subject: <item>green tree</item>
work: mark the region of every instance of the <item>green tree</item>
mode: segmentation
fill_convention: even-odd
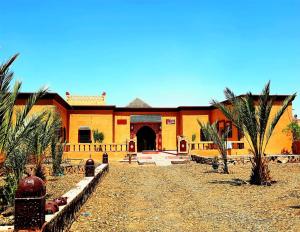
[[[52,158],[54,156],[53,162],[57,165],[57,161],[62,157],[57,157],[58,153],[58,150],[54,149],[54,146],[58,146],[61,141],[61,137],[59,132],[61,128],[61,119],[59,113],[50,111],[46,113],[44,120],[41,121],[39,125],[33,133],[31,138],[32,142],[30,143],[31,149],[31,154],[34,154],[36,158],[36,175],[45,180],[45,175],[43,171],[43,161],[45,157],[51,154]],[[59,163],[60,166],[61,159]],[[54,167],[57,168],[57,166]]]
[[[0,134],[0,153],[8,157],[14,152],[14,150],[21,146],[24,142],[28,142],[29,134],[36,129],[39,123],[42,119],[44,115],[43,113],[32,115],[34,116],[29,116],[29,113],[38,100],[46,93],[47,89],[41,89],[37,92],[31,95],[24,106],[20,108],[14,112],[16,100],[21,87],[21,82],[16,81],[15,86],[11,89],[10,87],[14,74],[13,72],[9,71],[9,69],[12,64],[18,56],[18,54],[16,54],[5,63],[0,66]],[[15,118],[13,116],[15,112]]]
[[[4,194],[6,197],[6,201],[9,205],[13,204],[14,195],[18,182],[22,177],[24,172],[27,154],[28,150],[27,147],[30,142],[31,133],[35,130],[43,118],[45,113],[38,113],[31,116],[29,114],[32,108],[41,97],[46,93],[47,89],[44,88],[35,93],[30,96],[24,106],[17,109],[15,107],[18,95],[21,88],[21,82],[16,81],[13,87],[10,85],[15,74],[9,69],[18,56],[18,54],[16,54],[6,62],[0,65],[0,154],[5,157],[4,170],[4,177],[5,181]]]
[[[287,125],[287,126],[283,131],[287,133],[292,133],[293,138],[294,142],[295,140],[299,140],[300,138],[300,127],[298,123],[296,122],[298,121],[292,121],[292,122]]]
[[[63,137],[62,136],[58,136],[54,134],[52,137],[51,144],[50,143],[51,149],[52,164],[53,174],[54,176],[58,176],[62,174],[63,174],[63,168],[62,170],[61,165],[64,149],[66,142],[67,141],[63,141]],[[62,124],[61,123],[61,116],[57,113],[55,113],[53,119],[53,123],[56,131],[60,129]]]
[[[208,123],[204,124],[199,121],[198,122],[203,132],[205,139],[209,141],[213,141],[220,153],[221,154],[224,165],[223,167],[223,171],[225,174],[229,174],[228,166],[227,149],[227,136],[229,132],[229,130],[225,131],[225,133],[221,134],[218,131],[216,126],[216,122],[212,124]]]
[[[268,166],[268,162],[265,157],[265,151],[271,137],[278,122],[288,107],[296,97],[296,93],[287,97],[272,119],[271,116],[271,111],[274,104],[272,96],[270,96],[270,82],[268,82],[263,89],[257,100],[251,92],[250,92],[243,96],[237,97],[230,89],[226,88],[224,93],[228,103],[224,104],[214,100],[213,102],[216,107],[221,110],[226,117],[234,123],[237,128],[244,132],[246,139],[250,146],[250,150],[253,155],[252,166],[252,171],[249,183],[259,185],[272,183]]]

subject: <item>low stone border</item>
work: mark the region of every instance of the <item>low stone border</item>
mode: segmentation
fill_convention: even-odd
[[[63,195],[63,197],[67,197],[67,205],[61,206],[60,205],[59,210],[57,213],[50,215],[46,215],[46,222],[41,230],[41,231],[46,232],[59,232],[64,231],[70,228],[75,219],[77,214],[81,207],[86,201],[94,190],[99,182],[100,182],[103,176],[108,172],[109,168],[109,164],[102,164],[95,169],[95,177],[84,177],[84,179],[77,183],[75,187]],[[14,226],[0,226],[0,231],[14,231]]]
[[[285,163],[300,163],[300,155],[270,155],[266,157],[268,158],[270,162]],[[236,164],[237,163],[245,163],[250,162],[252,155],[243,155],[239,156],[228,156],[228,162]],[[212,157],[195,155],[191,155],[192,162],[193,161],[194,161],[198,163],[207,164],[212,164],[212,162],[214,158]],[[220,156],[219,159],[221,159]]]
[[[67,197],[68,201],[68,204],[64,206],[61,206],[59,212],[53,215],[46,215],[46,223],[42,231],[47,232],[53,232],[67,230],[75,220],[77,214],[81,207],[86,201],[98,184],[103,176],[108,172],[109,168],[108,164],[102,164],[96,168],[94,177],[86,177],[76,185],[76,187],[70,190],[70,191],[63,195],[63,197]]]

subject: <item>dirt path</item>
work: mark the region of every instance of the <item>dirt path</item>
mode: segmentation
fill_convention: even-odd
[[[71,231],[300,231],[300,208],[296,208],[300,205],[300,166],[295,164],[279,165],[273,165],[271,169],[274,177],[279,183],[270,187],[261,187],[246,185],[236,186],[233,179],[238,178],[245,180],[249,178],[250,165],[231,167],[233,173],[229,175],[224,175],[216,173],[210,173],[210,167],[206,165],[193,164],[172,166],[168,167],[142,166],[120,164],[111,166],[109,173],[98,187],[93,195],[84,206],[78,219],[72,226]]]

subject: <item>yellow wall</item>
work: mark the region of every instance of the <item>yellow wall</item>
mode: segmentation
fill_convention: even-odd
[[[277,124],[274,130],[270,140],[266,148],[265,153],[269,155],[272,154],[281,154],[282,150],[284,149],[290,151],[291,151],[292,143],[292,137],[291,135],[284,132],[283,131],[292,120],[292,106],[289,106]],[[275,102],[271,111],[271,114],[269,119],[268,126],[269,126],[275,115],[281,106],[281,103]],[[250,154],[250,145],[247,141],[246,137],[241,141],[244,141],[245,145],[245,149],[249,152],[247,153]]]
[[[191,152],[191,154],[205,156],[211,156],[211,157],[215,156],[219,156],[220,154],[220,152],[216,149],[213,149],[209,150],[196,150]],[[250,152],[246,149],[232,149],[231,151],[231,155],[248,155],[249,153]]]
[[[55,106],[51,105],[37,105],[33,106],[33,107],[29,113],[29,116],[33,116],[35,114],[40,113],[44,111],[46,111],[53,110],[53,111],[57,109]],[[25,106],[20,105],[16,105],[14,108],[15,111],[20,110]],[[13,114],[14,120],[16,115],[15,114],[14,115]]]
[[[99,130],[99,132],[103,132],[105,137],[103,143],[112,143],[113,139],[112,137],[113,135],[113,117],[112,112],[102,111],[101,112],[81,113],[71,113],[70,116],[69,131],[70,129],[69,138],[69,142],[72,143],[78,143],[78,131],[81,126],[87,126],[92,130]]]
[[[201,114],[199,111],[198,114],[192,114],[191,112],[187,113],[184,113],[184,111],[182,115],[183,125],[183,134],[191,143],[192,141],[192,135],[195,134],[196,136],[196,138],[195,142],[200,142],[200,127],[197,120],[198,120],[203,123],[207,123],[209,120],[209,115],[207,114]]]
[[[45,111],[52,110],[57,112],[61,115],[62,123],[62,127],[68,128],[68,116],[67,109],[66,109],[60,104],[57,101],[53,100],[40,100],[39,99],[38,104],[34,105],[29,114],[30,115],[34,115],[32,114],[39,113]],[[15,110],[19,110],[24,107],[23,105],[19,104],[20,105],[15,105]],[[26,102],[22,102],[23,104]]]
[[[105,105],[105,95],[97,96],[79,96],[67,95],[66,97],[66,101],[69,105],[76,106],[82,106],[87,105],[91,106],[100,105]]]
[[[177,128],[177,123],[176,115],[172,115],[168,116],[162,116],[162,148],[166,150],[176,150],[177,148],[176,140],[177,140],[176,134]],[[167,119],[175,120],[175,124],[169,124],[169,126],[166,122]]]
[[[268,154],[280,154],[282,149],[286,149],[291,152],[292,142],[292,135],[284,132],[283,131],[292,120],[293,119],[292,114],[292,106],[289,106],[288,108],[279,121],[274,130],[273,134],[267,147],[266,152]],[[277,103],[277,104],[273,106],[271,113],[271,117],[272,119],[280,107],[281,105]]]
[[[130,140],[130,116],[126,115],[116,115],[115,118],[115,143],[125,143],[129,138]],[[119,119],[127,120],[127,124],[123,125],[119,125],[117,124],[117,120],[121,120]]]
[[[68,126],[68,119],[69,121],[67,109],[64,108],[66,107],[64,107],[56,101],[54,99],[54,104],[56,107],[61,116],[62,122],[62,126],[66,128],[68,128],[69,124]],[[68,133],[68,130],[67,131]],[[67,137],[68,139],[68,136]]]

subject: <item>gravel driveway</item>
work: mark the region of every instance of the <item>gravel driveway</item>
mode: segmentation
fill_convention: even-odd
[[[109,173],[99,185],[94,193],[83,207],[77,220],[72,226],[70,231],[240,231],[300,231],[300,164],[274,164],[270,166],[272,177],[279,182],[270,187],[252,186],[242,183],[250,177],[250,164],[230,166],[231,174],[227,175],[211,172],[210,166],[191,163],[184,165],[176,165],[165,167],[128,165],[130,164],[111,164]]]

